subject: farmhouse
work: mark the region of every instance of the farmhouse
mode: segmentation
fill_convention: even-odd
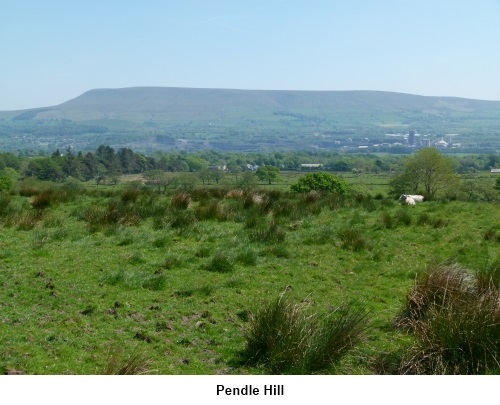
[[[500,174],[500,169],[498,168],[492,168],[491,171],[491,173],[496,173]]]

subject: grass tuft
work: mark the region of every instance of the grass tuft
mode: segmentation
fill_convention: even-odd
[[[500,368],[500,296],[498,288],[492,277],[488,279],[484,273],[474,277],[466,270],[456,265],[442,265],[429,268],[421,277],[417,278],[414,286],[409,292],[402,316],[398,319],[414,333],[417,342],[404,354],[401,364],[400,372],[404,374],[477,374],[496,373]],[[496,278],[499,274],[495,265],[495,270],[491,272]],[[483,280],[490,280],[486,284]]]
[[[261,364],[274,373],[289,373],[308,374],[324,369],[337,362],[351,349],[361,341],[366,327],[366,319],[367,313],[364,307],[357,307],[352,304],[345,304],[335,310],[325,314],[312,313],[308,305],[303,303],[297,304],[291,302],[283,293],[278,299],[265,305],[259,312],[250,315],[246,336],[246,349],[243,355],[247,362]]]

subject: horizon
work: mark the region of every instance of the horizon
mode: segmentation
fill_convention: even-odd
[[[181,4],[165,2],[103,2],[68,3],[62,0],[49,0],[42,3],[35,0],[0,0],[0,36],[8,40],[0,41],[0,51],[4,57],[0,79],[0,111],[12,111],[55,106],[95,89],[113,89],[139,87],[161,87],[282,91],[380,91],[432,97],[451,97],[500,102],[500,54],[494,51],[500,39],[500,0],[485,0],[480,3],[447,0],[416,2],[385,0],[376,3],[365,0],[347,2],[320,0],[309,2],[302,0],[256,0],[249,2],[187,0]]]

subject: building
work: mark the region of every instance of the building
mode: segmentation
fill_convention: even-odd
[[[415,145],[415,132],[414,130],[410,130],[408,136],[408,144],[412,146]]]
[[[324,165],[320,164],[301,164],[301,169],[318,169],[322,167]]]
[[[444,148],[448,147],[448,143],[442,139],[439,141],[435,142],[435,146],[440,148]]]

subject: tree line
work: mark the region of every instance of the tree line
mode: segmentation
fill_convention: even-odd
[[[321,170],[340,172],[363,173],[398,172],[404,169],[405,158],[397,155],[353,154],[324,151],[298,151],[258,153],[221,152],[210,150],[191,152],[158,152],[148,155],[125,148],[115,149],[108,145],[101,145],[93,152],[76,152],[71,148],[62,151],[58,149],[48,156],[29,157],[8,152],[0,152],[0,175],[13,177],[13,172],[20,176],[58,182],[70,177],[83,181],[105,179],[112,180],[123,174],[138,174],[152,171],[167,172],[197,172],[202,184],[218,183],[223,171],[237,178],[243,175],[248,166],[261,167],[260,174],[261,180],[270,182],[278,180],[278,173],[269,166],[282,170],[301,170],[301,164],[321,164]],[[463,173],[485,170],[500,166],[500,155],[496,154],[482,155],[450,156],[448,158],[454,172]]]

